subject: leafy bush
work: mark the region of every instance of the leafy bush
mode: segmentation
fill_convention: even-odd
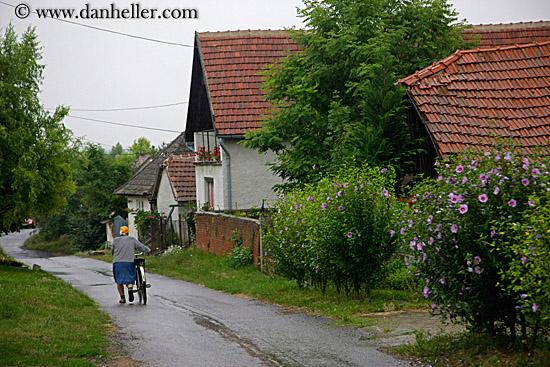
[[[426,180],[415,189],[414,204],[411,210],[403,211],[391,234],[398,234],[403,246],[402,251],[408,253],[417,270],[417,275],[425,281],[424,296],[433,300],[432,311],[449,320],[466,323],[478,332],[488,331],[495,336],[497,326],[506,325],[514,339],[519,309],[533,313],[539,312],[530,297],[522,298],[522,292],[512,285],[518,281],[507,275],[510,269],[521,260],[520,254],[529,254],[529,241],[518,240],[517,232],[510,229],[534,211],[537,205],[530,197],[541,197],[547,190],[549,174],[544,160],[537,156],[526,157],[512,151],[510,147],[503,145],[483,154],[466,154],[437,165],[439,178]],[[522,299],[527,303],[518,303]]]
[[[501,269],[501,276],[507,281],[503,283],[504,290],[515,296],[516,301],[522,317],[526,318],[529,324],[533,326],[533,334],[531,348],[535,345],[537,333],[540,328],[548,328],[550,324],[550,234],[550,192],[547,191],[545,196],[538,197],[533,196],[530,201],[533,206],[533,210],[526,213],[520,222],[512,223],[510,229],[514,235],[513,240],[509,245],[510,267],[506,271]]]
[[[237,269],[242,267],[253,263],[253,254],[252,250],[243,244],[243,242],[240,231],[236,229],[232,231],[233,235],[229,241],[233,243],[233,247],[231,251],[227,254],[227,260],[229,264],[232,268]]]
[[[366,166],[360,169],[354,168],[345,168],[335,175],[324,180],[315,186],[310,185],[302,189],[294,189],[279,197],[275,205],[275,209],[271,219],[273,223],[264,237],[268,258],[272,259],[273,270],[290,279],[296,280],[299,286],[311,284],[318,285],[325,289],[328,282],[334,284],[338,292],[343,288],[347,294],[352,287],[357,295],[363,286],[368,292],[382,270],[382,265],[395,252],[389,237],[389,227],[392,210],[394,179],[394,171]]]

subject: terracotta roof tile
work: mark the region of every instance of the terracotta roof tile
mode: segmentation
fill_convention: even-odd
[[[480,48],[488,48],[532,43],[537,42],[544,42],[550,40],[550,22],[545,21],[533,22],[504,24],[474,25],[473,29],[469,30],[464,33],[465,39],[471,39],[473,33],[481,35]]]
[[[177,196],[176,199],[178,202],[185,201],[192,201],[196,200],[195,173],[194,160],[194,155],[189,154],[187,155],[171,155],[164,163],[169,175]]]
[[[216,131],[221,135],[239,135],[249,130],[257,128],[262,116],[271,105],[263,100],[263,93],[260,88],[263,77],[260,73],[268,66],[279,60],[290,52],[298,52],[298,46],[290,37],[290,33],[286,31],[235,31],[231,32],[217,32],[197,33],[197,38],[200,43],[200,49],[208,84]]]
[[[458,51],[452,56],[399,81],[409,89],[409,94],[420,112],[424,115],[426,127],[433,137],[441,154],[445,155],[454,152],[465,151],[469,148],[480,149],[493,143],[495,135],[509,137],[529,153],[535,145],[541,146],[546,152],[550,152],[550,41],[539,43],[506,47]]]

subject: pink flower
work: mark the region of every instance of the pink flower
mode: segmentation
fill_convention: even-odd
[[[425,245],[425,243],[423,242],[421,242],[417,244],[417,248],[419,251],[423,251],[422,250]]]
[[[507,202],[510,207],[516,207],[517,203],[516,200],[512,199]]]
[[[451,227],[451,232],[453,233],[457,233],[458,229],[458,226],[455,224],[454,223]]]
[[[353,236],[352,232],[348,232],[347,235],[348,238],[352,238],[352,234]]]
[[[494,195],[498,195],[498,194],[500,190],[499,186],[498,188],[497,186],[494,191]]]
[[[540,170],[536,168],[535,167],[532,171],[532,176],[534,177],[538,177],[536,176],[540,175]]]
[[[468,206],[465,204],[461,204],[459,210],[461,214],[465,214],[468,210]]]
[[[526,263],[527,259],[524,254],[521,259],[522,264],[524,265]]]
[[[483,271],[481,270],[479,266],[475,266],[474,269],[474,271],[478,274],[482,274]]]
[[[388,190],[384,189],[382,192],[385,197],[387,198],[389,197],[389,193]]]
[[[531,207],[535,206],[536,202],[535,204],[535,201],[528,201],[529,206],[531,206]]]
[[[464,169],[462,165],[460,165],[456,167],[456,172],[459,173],[463,172]]]
[[[327,203],[323,202],[322,205],[322,210],[325,210],[327,207]]]
[[[343,206],[339,206],[338,209],[339,211],[343,211],[344,209],[344,207]]]
[[[423,290],[423,292],[425,299],[427,299],[429,295],[429,290],[428,286],[425,286]]]
[[[533,312],[537,312],[538,308],[537,304],[535,302],[532,306],[532,308]]]
[[[462,184],[467,184],[465,183],[469,180],[468,179],[467,177],[463,177],[462,182]]]
[[[475,263],[478,264],[481,262],[481,258],[479,256],[475,256],[474,259]]]
[[[486,194],[482,194],[478,196],[479,201],[482,203],[483,203],[487,202],[488,198]]]
[[[529,180],[526,178],[525,178],[521,180],[521,183],[525,186],[529,185]]]
[[[394,230],[390,230],[390,237],[393,237],[395,235],[395,231]]]

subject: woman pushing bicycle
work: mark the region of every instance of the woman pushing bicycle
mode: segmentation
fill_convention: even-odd
[[[133,237],[128,236],[129,230],[127,226],[122,226],[120,229],[121,236],[114,239],[112,244],[113,264],[113,271],[114,277],[120,297],[119,303],[126,303],[124,285],[126,285],[128,289],[128,295],[130,303],[134,301],[133,286],[136,280],[136,266],[134,263],[134,256],[135,250],[147,253],[151,252],[149,248]]]

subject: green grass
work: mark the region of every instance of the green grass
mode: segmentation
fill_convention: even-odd
[[[96,366],[96,362],[106,359],[107,349],[110,344],[108,337],[112,329],[111,321],[108,315],[99,310],[98,305],[88,297],[74,289],[69,285],[45,272],[0,265],[0,366]]]
[[[485,336],[478,336],[468,333],[453,336],[445,335],[436,336],[432,338],[427,338],[420,331],[417,335],[417,343],[410,345],[404,345],[388,351],[417,360],[434,367],[445,367],[472,366],[487,367],[496,366],[519,367],[528,366],[541,367],[550,365],[550,341],[541,341],[534,353],[529,353],[509,348],[509,339],[498,337],[493,340]]]
[[[76,253],[77,251],[73,243],[67,236],[63,235],[59,239],[51,241],[47,241],[42,233],[33,236],[28,240],[25,243],[23,248],[27,250],[36,250],[43,251],[58,255],[71,255]]]

